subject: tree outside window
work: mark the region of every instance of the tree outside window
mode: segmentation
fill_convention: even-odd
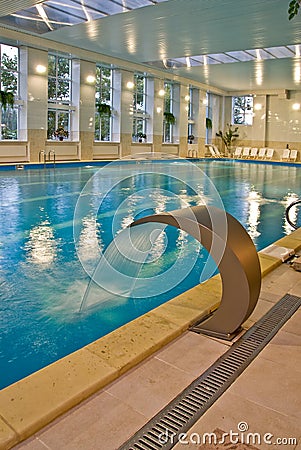
[[[7,92],[12,92],[14,96],[18,96],[18,84],[19,76],[18,69],[19,51],[17,47],[8,46],[0,43],[0,72],[1,90]],[[6,108],[2,107],[0,110],[0,120],[1,126],[0,139],[3,140],[9,139],[10,140],[14,140],[18,139],[18,111],[17,107],[13,107],[7,106]]]
[[[241,96],[239,97],[232,97],[232,118],[233,124],[249,125],[253,125],[253,96]]]
[[[111,114],[113,98],[113,91],[112,87],[113,83],[113,73],[112,69],[98,65],[96,67],[96,75],[95,98],[95,141],[111,141],[112,118]]]
[[[48,101],[49,105],[48,110],[48,124],[47,139],[56,139],[56,131],[62,127],[67,132],[64,134],[70,134],[70,130],[71,120],[69,107],[71,104],[71,87],[72,83],[71,74],[71,59],[68,57],[56,54],[48,54]]]
[[[174,142],[173,141],[173,121],[171,121],[166,118],[170,117],[170,114],[173,114],[173,84],[170,82],[166,81],[165,83],[164,81],[164,117],[165,115],[163,126],[163,142],[168,143]]]
[[[194,140],[194,126],[195,128],[194,121],[194,110],[193,106],[194,94],[195,90],[191,85],[189,88],[189,99],[187,103],[188,123],[188,141],[191,145],[192,144]]]
[[[146,139],[147,133],[147,117],[146,113],[147,103],[147,77],[143,74],[134,74],[134,82],[133,101],[132,105],[133,117],[133,142],[141,142]]]

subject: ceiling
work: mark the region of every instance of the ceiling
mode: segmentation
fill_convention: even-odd
[[[251,61],[190,66],[183,64],[179,67],[168,67],[161,62],[171,59],[218,53],[283,46],[294,46],[301,43],[301,14],[289,22],[287,13],[288,0],[176,0],[161,1],[159,3],[81,23],[71,26],[65,26],[56,30],[43,33],[42,38],[128,61],[162,69],[168,79],[168,73],[183,77],[227,91],[267,91],[273,89],[301,90],[301,59],[299,55],[288,58],[261,60],[255,58]],[[0,17],[37,3],[33,0],[12,0],[8,2],[0,1]],[[94,8],[102,8],[109,0],[93,0]],[[132,4],[136,2],[139,7],[142,2],[132,0]],[[125,5],[128,0],[121,0]]]

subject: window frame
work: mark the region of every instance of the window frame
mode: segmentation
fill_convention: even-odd
[[[133,115],[132,134],[132,142],[141,142],[146,141],[147,137],[148,125],[149,116],[147,112],[148,102],[148,79],[147,74],[138,72],[134,72],[134,86],[133,90],[132,111]],[[142,82],[142,90],[137,89],[141,86],[140,81]],[[139,101],[139,96],[142,97],[142,101]],[[140,107],[137,106],[140,104]]]
[[[244,95],[240,96],[232,96],[232,125],[240,125],[251,126],[253,125],[254,107],[254,97],[251,95]],[[241,119],[238,118],[241,117]]]
[[[0,43],[0,86],[3,91],[13,92],[15,100],[19,96],[20,76],[20,50],[18,46],[3,44],[5,43]],[[18,105],[18,102],[15,101],[14,106],[12,107],[8,105],[5,110],[1,104],[0,113],[0,121],[1,125],[0,134],[0,141],[15,141],[19,139],[20,131],[20,117]],[[5,47],[14,49],[15,56],[11,57],[11,61],[14,65],[13,57],[16,56],[16,68],[12,69],[3,68],[3,56],[5,55],[9,56],[5,51]],[[7,74],[12,76],[14,83],[12,84],[7,84],[3,83],[3,73],[7,73]],[[10,122],[15,125],[15,129],[13,125],[7,132],[11,135],[5,135],[4,130],[8,128],[6,124]]]
[[[70,54],[63,54],[56,52],[49,51],[48,54],[48,92],[47,96],[48,100],[47,125],[47,140],[56,140],[57,136],[54,134],[59,127],[63,127],[66,132],[67,136],[63,137],[67,140],[70,140],[72,125],[72,111],[75,109],[72,106],[72,88],[73,84],[72,69],[72,58]],[[62,75],[59,69],[60,65],[60,60],[68,60],[68,75]],[[64,98],[58,95],[61,89],[60,82],[64,85],[68,84],[68,97]],[[49,83],[54,80],[54,96],[49,95],[51,85]],[[54,66],[54,74],[50,68],[50,61],[53,57],[55,61]],[[51,122],[50,116],[53,117],[52,121],[53,123],[51,127],[49,125]]]
[[[114,91],[113,87],[114,83],[114,71],[112,68],[100,63],[101,64],[96,64],[96,71],[95,94],[95,116],[94,139],[95,142],[111,142],[112,140],[113,119],[112,114],[108,115],[101,115],[97,110],[97,104],[103,103],[109,105],[112,113],[113,103],[113,99]],[[102,82],[104,77],[103,71],[110,71],[110,76],[106,78],[110,80],[108,91],[110,92],[108,97],[104,92],[103,86]],[[108,132],[104,133],[103,130],[106,126],[108,128]],[[105,135],[108,139],[101,138]]]
[[[165,80],[164,83],[164,113],[166,112],[174,114],[174,84],[173,82],[169,80]],[[163,143],[173,143],[174,137],[174,125],[169,123],[168,122],[167,124],[165,119],[163,119]]]

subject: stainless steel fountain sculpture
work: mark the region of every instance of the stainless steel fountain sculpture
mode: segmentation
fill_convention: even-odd
[[[230,339],[241,329],[241,325],[246,321],[254,309],[258,300],[261,284],[261,273],[258,255],[255,247],[250,237],[244,228],[233,216],[218,208],[207,206],[195,206],[169,212],[147,216],[133,222],[130,226],[137,226],[144,223],[151,222],[161,223],[173,226],[186,232],[199,241],[206,249],[215,261],[219,269],[222,282],[222,294],[220,306],[211,316],[202,322],[195,325],[192,329],[197,332],[207,334],[226,339]]]

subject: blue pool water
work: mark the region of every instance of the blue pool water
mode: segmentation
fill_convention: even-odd
[[[192,238],[171,227],[166,229],[166,236],[162,235],[154,247],[152,256],[155,262],[142,268],[140,276],[146,278],[145,291],[128,297],[103,290],[95,283],[86,291],[100,251],[104,251],[115,236],[137,217],[203,203],[218,204],[220,196],[226,210],[240,221],[247,230],[259,250],[292,231],[285,221],[285,207],[301,195],[301,176],[298,166],[220,161],[200,161],[193,171],[190,163],[179,161],[149,163],[117,164],[107,167],[99,173],[99,167],[80,167],[0,172],[0,371],[0,389],[91,342],[197,284],[208,257],[207,253]],[[171,286],[160,283],[160,295],[148,289],[148,279],[166,272],[170,271]],[[181,272],[185,275],[181,284],[175,281]],[[189,271],[185,269],[192,259],[194,263]],[[179,262],[175,271],[171,271],[175,261]],[[291,214],[298,220],[297,210]],[[89,297],[86,305],[85,295]]]

